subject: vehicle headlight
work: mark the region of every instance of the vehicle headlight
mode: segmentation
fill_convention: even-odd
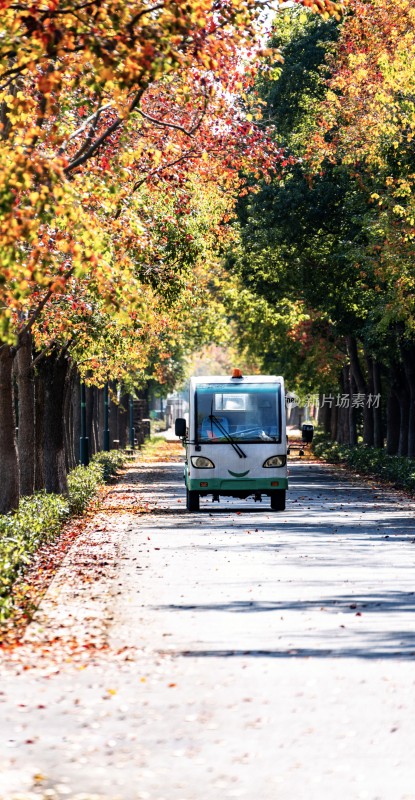
[[[265,460],[264,464],[263,462],[263,467],[266,468],[279,467],[283,467],[286,463],[286,456],[284,455],[275,455]]]
[[[215,467],[214,463],[209,459],[205,457],[201,456],[192,456],[191,459],[192,466],[199,469],[211,469]]]

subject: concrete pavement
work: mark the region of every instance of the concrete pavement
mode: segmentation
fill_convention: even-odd
[[[0,693],[0,798],[120,798],[127,800],[210,800],[241,797],[245,800],[338,799],[402,800],[415,797],[415,764],[411,744],[415,739],[415,581],[415,505],[398,494],[352,480],[321,465],[302,463],[291,468],[291,489],[286,513],[272,513],[266,503],[226,500],[218,505],[202,499],[200,514],[186,513],[181,463],[136,466],[106,501],[111,511],[99,513],[70,552],[44,600],[18,661],[4,663]],[[147,506],[147,514],[133,514],[135,507]]]

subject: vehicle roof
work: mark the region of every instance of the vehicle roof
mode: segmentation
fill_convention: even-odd
[[[191,381],[194,385],[203,384],[226,383],[234,385],[241,385],[245,383],[283,383],[284,380],[282,376],[258,375],[245,375],[241,378],[233,378],[229,375],[210,375],[206,376],[191,377]]]

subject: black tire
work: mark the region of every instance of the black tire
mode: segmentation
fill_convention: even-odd
[[[186,506],[188,511],[193,512],[198,512],[200,509],[200,497],[199,492],[186,489]]]
[[[286,507],[286,490],[276,490],[271,492],[270,496],[271,504],[271,509],[275,511],[284,511]]]

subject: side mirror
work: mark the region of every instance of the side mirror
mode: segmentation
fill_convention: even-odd
[[[313,439],[314,430],[314,426],[312,424],[304,423],[302,426],[302,441],[305,443],[311,443]]]
[[[183,418],[177,418],[175,421],[175,434],[176,436],[181,438],[185,438],[186,434],[186,420]]]

